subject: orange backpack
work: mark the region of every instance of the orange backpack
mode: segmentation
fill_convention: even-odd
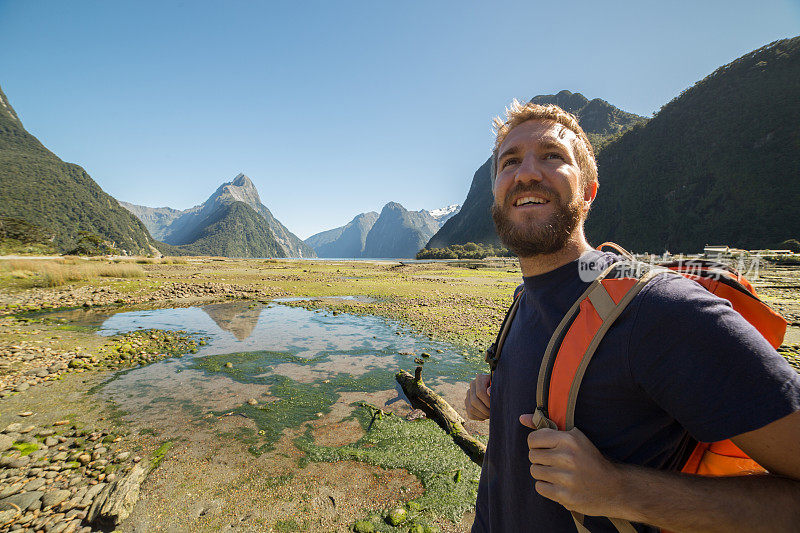
[[[703,260],[679,261],[652,266],[635,261],[628,252],[612,243],[605,243],[597,249],[610,245],[629,259],[612,264],[594,280],[567,312],[556,328],[545,350],[537,381],[537,404],[533,421],[538,429],[547,427],[564,431],[574,427],[574,413],[578,394],[583,377],[591,359],[605,334],[628,305],[654,276],[667,272],[673,272],[695,281],[712,293],[729,301],[734,309],[753,325],[776,349],[781,345],[786,329],[786,320],[759,299],[750,283],[733,269],[715,262]],[[683,473],[711,476],[740,475],[763,473],[765,469],[752,460],[730,440],[711,443],[698,443],[682,469]],[[513,304],[507,313],[495,343],[487,350],[486,359],[493,373],[499,359],[503,345],[525,289],[516,292]],[[634,526],[623,520],[609,518],[620,532],[635,532]],[[583,516],[572,512],[578,531],[589,532],[583,525]]]

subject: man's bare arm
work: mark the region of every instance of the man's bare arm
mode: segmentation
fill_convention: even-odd
[[[582,432],[576,429],[565,432],[543,429],[532,432],[528,439],[532,476],[537,480],[536,489],[540,494],[582,514],[613,517],[649,524],[673,531],[786,531],[795,529],[800,522],[800,413],[796,412],[758,430],[743,434],[733,439],[738,446],[774,474],[769,475],[714,478],[659,471],[636,466],[615,464],[606,459]],[[520,422],[532,428],[531,415],[522,415]]]

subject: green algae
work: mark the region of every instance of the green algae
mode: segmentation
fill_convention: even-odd
[[[173,445],[173,441],[169,440],[163,443],[152,453],[151,458],[151,467],[154,469],[160,465],[164,458],[167,452]]]
[[[270,401],[259,405],[244,404],[231,410],[213,413],[217,416],[241,415],[254,421],[258,429],[241,428],[225,434],[242,441],[249,446],[249,451],[256,456],[271,450],[285,429],[294,428],[329,413],[332,406],[343,392],[372,392],[394,388],[394,382],[390,372],[382,368],[371,369],[361,376],[339,373],[325,379],[304,383],[270,372],[274,365],[284,362],[310,364],[309,360],[283,352],[249,352],[234,354],[213,355],[200,358],[194,362],[193,367],[216,373],[223,373],[240,382],[261,384],[269,387]]]
[[[20,456],[26,456],[39,449],[40,445],[38,443],[22,442],[15,442],[12,447],[20,452]]]
[[[416,515],[415,522],[425,527],[423,520],[441,516],[457,522],[465,512],[473,508],[478,486],[470,480],[479,476],[480,468],[471,461],[433,421],[427,419],[408,421],[390,413],[376,416],[382,411],[366,404],[361,404],[354,414],[365,430],[365,435],[355,443],[339,447],[318,446],[314,443],[310,427],[304,435],[294,440],[295,444],[311,461],[328,462],[348,460],[359,461],[386,468],[404,469],[415,475],[423,485],[425,493],[413,502],[408,517]],[[376,524],[376,530],[390,531],[388,523]]]

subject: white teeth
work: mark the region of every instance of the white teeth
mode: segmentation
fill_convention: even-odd
[[[519,206],[531,203],[536,204],[542,204],[547,203],[545,199],[537,197],[524,197],[519,199],[515,202],[515,206]]]

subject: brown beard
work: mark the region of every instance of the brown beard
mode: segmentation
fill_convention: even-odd
[[[570,237],[581,221],[582,216],[580,208],[577,202],[565,203],[558,194],[540,185],[535,186],[519,184],[507,193],[502,206],[498,204],[496,198],[491,209],[492,217],[499,237],[504,246],[519,257],[530,257],[538,255],[555,253],[565,247]],[[542,195],[549,199],[550,203],[554,204],[555,212],[548,221],[541,223],[527,222],[522,226],[515,225],[508,216],[508,210],[513,208],[512,202],[514,197],[523,192],[529,192],[533,195]]]

